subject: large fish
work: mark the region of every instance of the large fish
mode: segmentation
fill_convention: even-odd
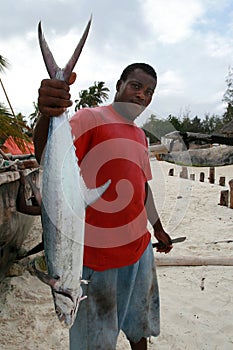
[[[45,252],[45,258],[47,269],[47,273],[40,270],[35,260],[32,266],[37,276],[44,282],[51,286],[56,312],[60,320],[64,322],[66,326],[70,327],[74,322],[78,308],[79,302],[83,298],[81,285],[82,281],[83,253],[84,241],[85,207],[99,198],[109,185],[110,180],[98,189],[87,189],[80,173],[74,148],[70,125],[68,121],[67,111],[62,116],[50,118],[50,123],[47,143],[44,156],[42,186],[42,221]],[[60,69],[56,63],[42,33],[40,22],[38,29],[40,46],[47,69],[51,78],[55,78],[68,81],[71,73],[85,43],[91,23],[90,19],[82,37],[71,58],[64,69]]]

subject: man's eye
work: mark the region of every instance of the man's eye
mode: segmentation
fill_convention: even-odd
[[[153,95],[153,91],[146,91],[146,95],[152,97]]]
[[[135,89],[139,89],[140,88],[139,84],[134,83],[130,85]]]

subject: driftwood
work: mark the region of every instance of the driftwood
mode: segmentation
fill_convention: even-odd
[[[233,145],[233,137],[226,136],[222,134],[208,134],[189,132],[183,132],[175,131],[165,135],[164,137],[173,140],[182,139],[184,143],[185,143],[188,147],[191,142],[196,141],[203,141],[209,144],[218,143],[218,144]]]
[[[157,255],[155,259],[157,267],[158,266],[233,266],[233,257],[222,258],[212,257],[199,257],[195,256],[195,257],[191,256],[181,257],[171,257],[167,256],[163,257],[157,257]]]
[[[161,154],[161,159],[171,163],[179,164],[179,165],[207,167],[230,165],[233,164],[233,146],[218,146],[220,147],[215,147],[204,149],[190,149],[186,151],[178,152],[173,152],[166,154]]]

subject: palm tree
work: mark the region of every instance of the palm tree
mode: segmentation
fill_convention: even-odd
[[[85,90],[82,90],[79,94],[79,99],[75,100],[76,105],[75,108],[75,112],[79,109],[89,107],[93,107],[97,106],[102,103],[108,99],[108,95],[109,89],[103,85],[105,85],[105,83],[101,81],[99,82],[94,82],[94,85]]]
[[[30,125],[31,129],[33,129],[36,123],[39,118],[40,113],[38,105],[38,103],[34,102],[33,101],[34,111],[35,112],[33,112],[29,115],[30,123],[31,121]]]
[[[1,78],[0,82],[8,102],[10,107],[11,112],[6,108],[4,104],[0,102],[0,147],[9,136],[12,137],[19,148],[23,151],[25,151],[25,141],[30,141],[30,138],[25,134],[25,130],[28,130],[26,123],[23,119],[23,116],[20,114],[16,116],[15,115],[5,90]],[[5,69],[9,67],[9,63],[7,59],[0,55],[0,73],[5,71]]]
[[[0,56],[0,72],[4,72],[4,69],[7,68],[8,68],[9,64],[8,60],[1,55]]]

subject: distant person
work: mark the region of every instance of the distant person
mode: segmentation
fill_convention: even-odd
[[[20,175],[20,184],[17,197],[16,204],[17,211],[24,214],[36,216],[41,215],[41,201],[42,203],[41,195],[39,190],[33,182],[29,180],[26,180],[26,178],[23,171],[19,171]],[[16,258],[16,260],[20,260],[26,257],[30,256],[39,252],[43,250],[44,248],[43,237],[41,242],[34,247],[28,251],[25,249],[20,249]],[[30,186],[32,190],[32,195],[30,199],[32,204],[28,204],[26,198],[26,182],[28,181]]]

